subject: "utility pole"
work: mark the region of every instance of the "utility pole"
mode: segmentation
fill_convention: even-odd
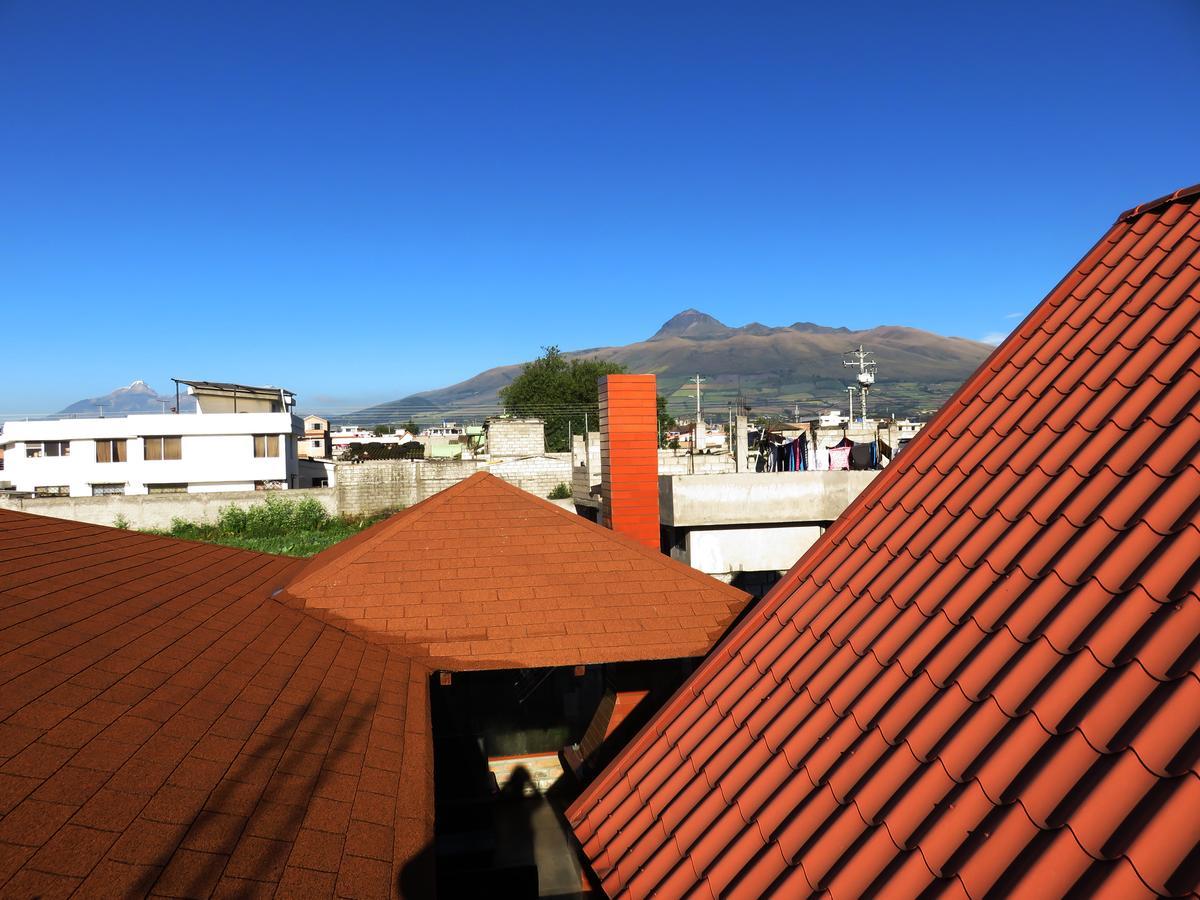
[[[842,361],[845,367],[859,369],[856,380],[860,388],[861,396],[861,412],[864,425],[866,424],[867,412],[867,398],[870,386],[874,384],[877,370],[877,362],[870,358],[873,353],[866,351],[861,344],[856,350],[847,351],[846,355],[852,359]],[[853,422],[853,413],[851,409],[851,419]],[[850,388],[851,394],[854,388]]]
[[[854,394],[856,389],[853,385],[847,388],[849,399],[849,427],[853,427],[854,417]]]
[[[701,415],[701,384],[705,381],[698,373],[693,380],[695,384],[696,396],[696,418],[693,431],[693,453],[697,453],[702,448],[703,438],[703,427]]]

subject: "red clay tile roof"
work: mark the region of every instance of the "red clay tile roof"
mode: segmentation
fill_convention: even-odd
[[[432,838],[432,769],[428,731],[428,673],[419,664],[280,603],[269,595],[298,568],[295,560],[0,510],[0,896],[163,896],[388,896],[399,878],[417,878],[417,894],[429,869],[406,866]]]
[[[281,598],[358,633],[370,635],[442,669],[535,667],[698,656],[705,654],[745,603],[747,595],[665,556],[482,472],[316,556]]]
[[[612,897],[894,896],[1086,896],[1127,898],[1194,893],[1200,880],[1200,736],[1200,203],[1195,189],[1127,213],[783,580],[722,642],[673,699],[568,812],[586,854]]]

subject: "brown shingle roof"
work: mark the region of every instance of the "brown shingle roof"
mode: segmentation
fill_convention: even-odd
[[[432,837],[431,766],[428,744],[427,671],[407,658],[289,608],[270,596],[299,566],[294,560],[0,510],[0,895],[88,896],[248,894],[386,896],[407,864]]]
[[[426,896],[433,826],[429,666],[503,668],[700,655],[745,601],[743,594],[487,476],[478,476],[306,562],[281,557],[0,510],[0,895],[240,895],[277,892],[286,896]],[[357,617],[340,598],[355,596]]]
[[[703,656],[747,601],[744,593],[491,476],[481,472],[314,558],[287,590],[286,599],[354,631],[389,643],[444,669],[532,667]]]
[[[1200,199],[1193,189],[1135,209],[1123,217],[844,515],[712,653],[675,697],[567,813],[608,894],[615,897],[896,896],[1093,896],[1129,898],[1194,893],[1200,884],[1199,820],[1200,675]]]

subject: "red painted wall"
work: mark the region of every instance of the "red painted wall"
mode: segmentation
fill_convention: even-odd
[[[655,550],[660,548],[659,528],[656,383],[655,375],[610,375],[599,378],[602,510],[605,524],[613,530],[627,535]]]

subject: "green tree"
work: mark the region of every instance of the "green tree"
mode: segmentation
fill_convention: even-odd
[[[675,430],[677,427],[676,419],[667,412],[667,398],[662,395],[658,395],[657,400],[657,409],[659,444],[663,447],[669,447],[671,440],[666,437],[667,432]],[[677,439],[674,442],[677,449],[678,443]]]
[[[567,360],[556,346],[545,347],[543,356],[524,365],[522,373],[499,392],[506,414],[544,418],[547,450],[558,453],[568,450],[568,432],[582,433],[586,414],[590,427],[598,428],[598,393],[597,378],[604,375],[625,373],[626,368],[620,364],[593,358]]]
[[[380,436],[392,434],[394,430],[393,426],[386,424],[377,424],[370,429],[372,434],[376,436]]]

